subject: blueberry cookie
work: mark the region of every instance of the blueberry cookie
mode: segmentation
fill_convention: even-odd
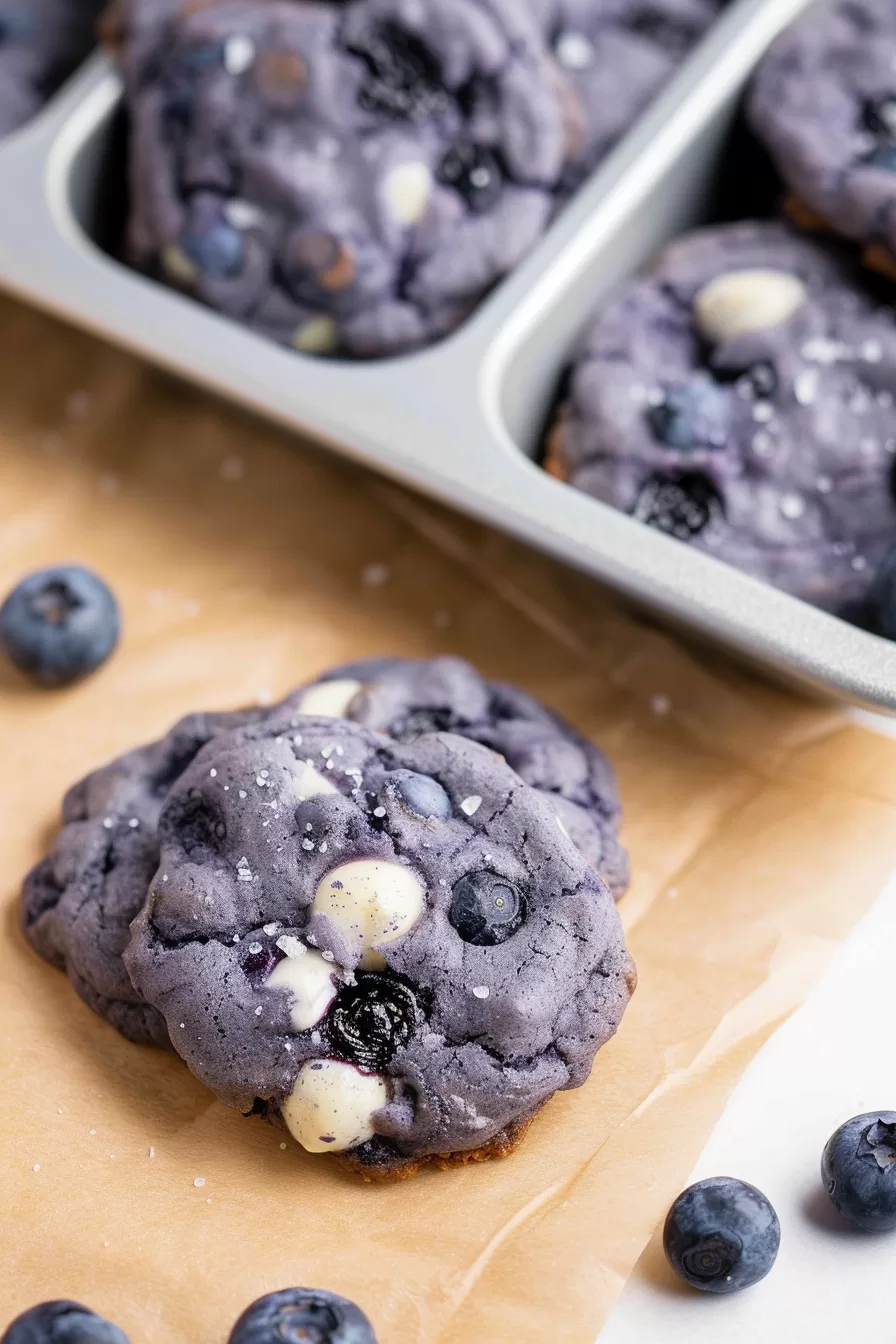
[[[560,717],[514,686],[485,680],[468,662],[448,656],[424,660],[370,659],[330,670],[318,683],[299,694],[298,706],[311,712],[339,715],[404,742],[434,731],[448,731],[480,743],[499,753],[527,784],[547,794],[566,831],[618,898],[628,884],[628,857],[618,837],[621,810],[615,774],[606,756]]]
[[[433,733],[402,744],[346,720],[299,715],[292,706],[258,724],[217,736],[173,785],[160,820],[161,862],[145,907],[134,923],[124,961],[137,991],[164,1015],[173,1042],[195,1075],[227,1103],[243,1111],[278,1116],[308,1151],[336,1153],[370,1179],[406,1175],[427,1161],[469,1160],[506,1151],[553,1092],[584,1083],[598,1048],[615,1032],[635,978],[610,892],[560,827],[551,803],[487,748],[451,734]]]
[[[655,528],[813,603],[856,620],[870,619],[866,604],[874,576],[896,538],[896,510],[891,485],[896,439],[896,327],[893,310],[877,301],[849,257],[835,248],[819,245],[776,223],[748,223],[699,232],[669,247],[650,274],[636,281],[598,319],[575,366],[549,438],[546,465],[552,473]]]
[[[891,0],[851,0],[813,11],[780,37],[760,68],[749,103],[751,124],[768,147],[790,190],[824,222],[841,234],[886,251],[896,274],[896,117],[896,9]]]
[[[257,719],[262,710],[228,714],[196,714],[183,719],[163,740],[133,751],[86,777],[66,794],[62,811],[63,827],[49,855],[34,868],[24,882],[20,910],[24,935],[41,956],[64,971],[83,1001],[135,1043],[169,1044],[164,1020],[135,990],[121,962],[131,923],[143,905],[159,861],[158,819],[169,789],[211,736]]]
[[[48,98],[85,58],[94,44],[94,29],[103,6],[103,0],[0,0],[0,137],[24,124],[39,111]]]
[[[633,124],[719,14],[725,0],[525,0],[536,17],[556,61],[575,90],[583,111],[579,126],[579,146],[575,157],[564,175],[564,188],[575,189]]]
[[[450,332],[539,238],[551,216],[554,191],[575,148],[580,109],[575,93],[546,47],[532,15],[518,0],[318,0],[224,0],[203,4],[126,0],[118,15],[131,124],[129,257],[132,263],[270,338],[307,354],[371,357],[412,350]]]

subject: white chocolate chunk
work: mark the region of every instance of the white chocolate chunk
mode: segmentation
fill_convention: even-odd
[[[294,790],[296,798],[301,801],[320,796],[334,794],[338,791],[335,785],[305,761],[298,761],[296,765],[294,775]]]
[[[361,1073],[351,1065],[333,1060],[317,1060],[303,1065],[291,1093],[281,1106],[283,1119],[296,1140],[309,1152],[342,1152],[367,1141],[374,1136],[373,1117],[389,1100],[387,1084],[381,1076]]]
[[[704,338],[713,343],[720,343],[788,323],[808,298],[806,287],[797,276],[781,270],[756,268],[734,271],[718,276],[702,288],[695,297],[693,308],[697,325]]]
[[[162,267],[166,275],[177,283],[188,284],[192,283],[197,277],[197,267],[177,243],[169,243],[163,247],[161,254]]]
[[[361,955],[360,965],[366,969],[383,969],[384,959],[374,950],[378,945],[395,940],[409,930],[421,916],[425,903],[424,889],[411,871],[399,863],[377,860],[356,860],[333,869],[320,881],[311,911],[327,917],[352,948]]]
[[[387,173],[383,182],[383,197],[389,214],[396,222],[406,225],[414,225],[420,222],[426,214],[432,189],[432,175],[427,165],[420,161],[409,161],[393,166]]]
[[[295,957],[288,956],[279,962],[265,982],[267,988],[288,990],[292,999],[290,1011],[291,1022],[295,1031],[302,1032],[310,1029],[323,1019],[337,993],[337,989],[333,982],[334,966],[317,951],[306,950],[303,956]]]
[[[352,701],[362,688],[362,683],[352,679],[339,679],[319,683],[305,691],[299,703],[299,713],[304,714],[331,717],[344,717]]]
[[[335,319],[329,316],[321,315],[307,320],[297,328],[293,335],[292,342],[294,348],[301,353],[316,354],[326,354],[334,350],[338,340],[338,329]]]

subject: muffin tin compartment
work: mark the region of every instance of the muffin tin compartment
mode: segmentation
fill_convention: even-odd
[[[529,257],[496,288],[457,332],[421,353],[369,363],[348,363],[299,355],[265,340],[113,260],[123,217],[118,77],[102,56],[95,57],[33,125],[0,148],[6,205],[0,223],[0,284],[200,384],[499,527],[611,584],[646,606],[789,678],[829,695],[896,712],[896,646],[847,625],[681,545],[551,478],[530,460],[563,366],[590,314],[668,239],[707,215],[739,97],[765,47],[808,0],[734,0],[663,93],[570,204]]]

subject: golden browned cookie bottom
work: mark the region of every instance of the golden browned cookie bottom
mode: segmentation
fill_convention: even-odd
[[[785,198],[784,209],[786,215],[796,227],[805,232],[819,232],[833,235],[836,232],[825,218],[797,196],[790,195]],[[874,243],[864,246],[861,254],[863,264],[869,269],[890,279],[896,280],[896,257],[890,249],[881,243]]]
[[[564,482],[568,480],[569,472],[560,445],[560,436],[559,432],[562,422],[558,419],[553,425],[548,433],[544,448],[544,453],[541,465],[546,472],[553,477]]]
[[[367,1164],[348,1153],[337,1158],[340,1165],[365,1182],[382,1184],[393,1183],[411,1178],[427,1167],[443,1170],[509,1157],[520,1145],[539,1111],[535,1111],[529,1116],[508,1126],[487,1143],[476,1149],[452,1153],[436,1154],[421,1158],[397,1159],[391,1162],[375,1165]]]

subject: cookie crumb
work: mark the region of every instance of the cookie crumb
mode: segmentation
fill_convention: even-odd
[[[220,469],[220,475],[225,481],[232,482],[240,481],[245,476],[245,460],[238,455],[234,454],[225,458],[221,464]]]
[[[40,1172],[41,1168],[39,1163],[35,1163],[32,1169],[35,1173]]]
[[[651,698],[650,706],[652,713],[660,717],[663,717],[669,714],[671,707],[670,699],[664,695],[656,695]]]
[[[156,1151],[154,1146],[150,1145],[148,1151],[148,1155],[151,1160],[155,1158]]]
[[[370,563],[363,568],[361,576],[362,583],[367,587],[374,588],[382,587],[388,583],[391,576],[391,571],[388,565],[381,563]]]
[[[193,1184],[194,1188],[201,1188],[205,1186],[206,1182],[206,1178],[199,1176],[194,1179]]]

